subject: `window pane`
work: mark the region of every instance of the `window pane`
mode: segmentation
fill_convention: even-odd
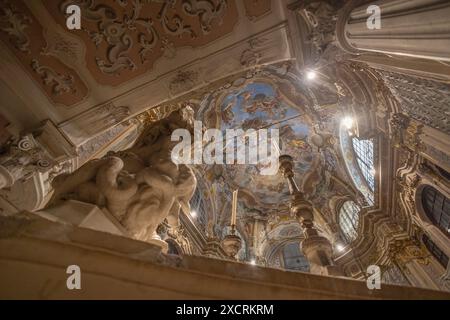
[[[422,195],[422,205],[425,212],[429,219],[438,227],[447,234],[449,234],[450,224],[450,200],[434,188],[430,186],[424,188]]]
[[[205,203],[199,188],[196,188],[195,192],[193,196],[190,201],[191,210],[195,210],[197,212],[197,216],[196,221],[200,228],[204,231],[206,230],[206,223],[207,215]]]
[[[353,240],[357,237],[357,232],[359,221],[359,209],[357,205],[352,201],[346,201],[342,206],[339,213],[339,223],[343,236],[347,243],[351,242]]]
[[[354,150],[357,158],[357,162],[360,168],[365,180],[366,180],[368,185],[372,192],[374,191],[375,181],[375,173],[374,162],[373,160],[374,156],[373,144],[372,140],[360,140],[357,138],[353,138],[352,141]]]

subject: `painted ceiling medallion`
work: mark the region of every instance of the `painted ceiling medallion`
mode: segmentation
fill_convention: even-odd
[[[112,1],[100,0],[67,0],[61,1],[45,0],[44,5],[60,25],[65,26],[65,10],[68,5],[75,4],[80,6],[82,14],[82,29],[72,31],[86,43],[86,52],[87,66],[94,77],[99,83],[116,86],[134,78],[152,69],[156,61],[163,57],[170,59],[176,57],[176,49],[182,47],[198,47],[207,44],[232,31],[238,19],[237,7],[234,0],[205,0],[163,1],[129,0]]]

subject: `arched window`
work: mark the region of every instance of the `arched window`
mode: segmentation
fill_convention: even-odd
[[[450,235],[450,200],[441,193],[434,188],[430,186],[426,186],[423,190],[422,195],[422,205],[427,217],[431,220],[433,224],[440,228],[445,234]]]
[[[357,232],[359,221],[359,207],[352,201],[346,201],[342,206],[339,212],[339,220],[338,222],[344,238],[347,243],[349,243],[354,240],[357,236]]]
[[[309,272],[309,264],[307,260],[300,250],[300,244],[297,242],[293,242],[285,245],[282,250],[283,260],[285,269],[294,270],[304,271],[305,272]]]
[[[355,137],[352,137],[345,125],[341,125],[340,130],[340,146],[347,170],[355,186],[364,196],[369,206],[374,205],[375,179],[375,164],[374,159],[375,155],[374,140],[372,139],[361,140]]]
[[[438,247],[436,245],[428,236],[424,235],[423,234],[422,240],[425,246],[426,246],[428,250],[444,268],[447,268],[449,260],[449,257]]]
[[[359,167],[371,191],[374,192],[375,188],[375,179],[374,156],[374,149],[372,140],[360,140],[355,137],[352,139],[353,149],[354,149]]]

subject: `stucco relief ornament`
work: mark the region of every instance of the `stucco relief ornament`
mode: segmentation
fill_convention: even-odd
[[[96,28],[92,30],[83,28],[88,34],[94,44],[98,47],[106,41],[107,47],[105,54],[95,57],[96,63],[101,72],[111,75],[118,75],[124,70],[136,70],[139,64],[133,56],[133,52],[137,49],[141,65],[148,62],[152,59],[151,54],[157,47],[164,51],[165,57],[175,57],[175,49],[173,43],[169,41],[167,37],[182,37],[186,35],[192,38],[198,37],[191,24],[190,19],[197,19],[200,26],[200,32],[204,35],[209,34],[215,21],[220,25],[227,9],[227,0],[220,0],[216,3],[208,0],[183,0],[182,5],[182,15],[172,14],[168,11],[177,5],[177,0],[166,1],[162,0],[155,1],[147,0],[120,0],[116,1],[123,8],[130,4],[130,11],[121,16],[120,12],[106,4],[98,4],[93,0],[66,0],[61,3],[60,10],[63,14],[67,6],[73,4],[79,5],[83,13],[83,19],[96,24]],[[144,6],[155,2],[161,3],[161,8],[156,15],[149,17],[143,10]]]
[[[427,265],[431,262],[429,259],[430,255],[424,247],[419,243],[415,240],[409,239],[404,239],[402,240],[395,240],[389,247],[389,254],[392,260],[397,262],[398,265],[404,273],[410,274],[410,270],[407,268],[407,264],[412,261],[416,261],[423,265]]]
[[[171,161],[171,151],[178,142],[171,141],[171,133],[180,127],[193,131],[193,110],[188,107],[171,113],[167,118],[154,123],[145,130],[132,147],[124,151],[110,154],[101,159],[90,161],[70,175],[63,175],[56,178],[53,183],[55,192],[47,207],[55,206],[63,201],[71,199],[94,204],[109,211],[128,232],[134,238],[144,241],[148,241],[155,237],[157,226],[167,218],[177,222],[180,208],[185,212],[190,212],[189,202],[196,188],[196,179],[191,169],[185,165],[177,165]]]
[[[33,22],[31,18],[25,14],[21,13],[16,7],[16,6],[9,1],[5,0],[1,0],[0,3],[0,30],[7,33],[10,37],[10,41],[14,46],[17,49],[23,52],[30,53],[30,40],[28,36],[25,31],[29,26]]]
[[[172,94],[176,94],[181,92],[190,90],[191,89],[195,86],[198,81],[199,77],[199,73],[197,71],[191,70],[182,71],[180,70],[174,78],[170,81],[169,85],[169,89]]]
[[[11,145],[6,153],[0,155],[0,189],[6,187],[13,185],[15,181],[27,178],[36,171],[44,172],[50,169],[55,164],[36,142],[32,135],[25,135],[16,142]]]
[[[397,148],[404,146],[404,140],[403,131],[407,129],[409,124],[409,118],[403,114],[399,113],[395,113],[392,117],[390,121],[391,129],[391,135],[395,145]]]
[[[77,42],[61,32],[52,30],[46,30],[45,33],[46,46],[42,49],[41,54],[53,56],[57,58],[66,63],[80,62],[82,53],[81,45]]]
[[[51,86],[53,95],[59,95],[65,93],[75,93],[76,89],[74,86],[74,77],[71,75],[64,75],[57,72],[51,68],[47,66],[41,65],[37,59],[32,59],[31,66],[34,71],[41,76],[43,83],[48,86]]]
[[[204,34],[208,34],[211,30],[212,26],[212,22],[217,18],[219,25],[222,24],[222,19],[228,6],[227,0],[219,0],[215,6],[211,1],[199,0],[184,0],[183,3],[183,11],[187,14],[193,17],[198,17],[200,21],[201,28]]]
[[[269,41],[265,38],[255,38],[248,41],[249,48],[245,49],[241,54],[240,60],[240,64],[245,67],[250,67],[258,65],[263,55],[262,52],[264,48],[264,45]]]

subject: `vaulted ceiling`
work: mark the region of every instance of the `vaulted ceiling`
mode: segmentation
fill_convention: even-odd
[[[14,110],[8,117],[17,119],[30,126],[48,118],[65,130],[68,137],[77,147],[82,142],[72,135],[81,135],[81,139],[86,139],[93,133],[72,132],[71,121],[80,116],[101,112],[102,107],[109,105],[109,110],[125,107],[127,112],[113,121],[119,122],[151,107],[170,100],[187,92],[259,63],[269,63],[290,58],[286,27],[283,23],[284,10],[268,0],[222,0],[202,1],[194,0],[172,1],[120,0],[111,1],[95,0],[60,1],[48,0],[40,1],[2,0],[0,6],[1,74],[0,89],[4,97],[12,97],[1,102],[9,109]],[[82,13],[80,30],[69,30],[66,26],[66,8],[71,4],[78,4]],[[263,40],[257,41],[251,38],[257,36]]]

